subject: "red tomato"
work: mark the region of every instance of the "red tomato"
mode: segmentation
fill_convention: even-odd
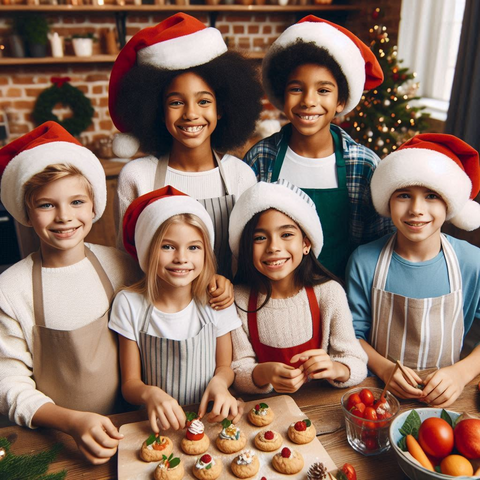
[[[354,468],[351,464],[345,463],[342,468],[343,473],[346,475],[348,480],[357,480],[357,477],[356,472]]]
[[[378,418],[376,410],[372,407],[371,406],[367,406],[364,411],[363,414],[363,418],[369,420],[374,420],[374,421],[378,420]],[[374,422],[366,422],[366,427],[370,429],[374,429],[378,427],[377,426]]]
[[[378,444],[377,438],[373,437],[370,437],[365,440],[365,446],[367,450],[374,450],[378,449],[379,445]]]
[[[443,458],[450,454],[454,445],[454,435],[452,427],[443,419],[435,417],[425,419],[419,429],[418,440],[425,453],[434,457]]]
[[[383,404],[387,402],[387,401],[385,397],[381,397],[377,400],[376,400],[373,406],[376,410],[377,409]]]
[[[360,396],[356,393],[349,395],[347,402],[347,410],[351,411],[354,406],[361,402]]]
[[[375,400],[373,393],[368,389],[362,389],[359,395],[362,402],[368,407],[368,406],[372,406]]]
[[[356,416],[359,417],[363,418],[364,412],[366,408],[364,404],[361,402],[359,403],[358,403],[352,408],[351,413]]]

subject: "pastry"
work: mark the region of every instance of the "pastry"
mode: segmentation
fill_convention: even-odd
[[[231,466],[232,471],[235,476],[243,479],[252,477],[257,474],[260,467],[260,463],[256,454],[252,450],[246,449],[233,459]]]
[[[288,436],[293,443],[300,444],[305,444],[311,442],[316,436],[316,429],[312,423],[309,419],[305,419],[291,424],[288,429]]]
[[[180,458],[174,457],[172,452],[168,458],[163,454],[163,458],[157,466],[154,472],[154,476],[155,480],[182,480],[184,476],[184,468]]]
[[[248,418],[253,425],[258,426],[265,426],[269,424],[273,421],[275,415],[272,409],[265,403],[261,403],[255,405],[248,413]]]
[[[281,446],[283,442],[283,438],[279,433],[272,430],[266,430],[259,432],[256,436],[254,441],[256,448],[263,451],[270,452],[276,450]]]
[[[181,440],[181,447],[184,452],[189,455],[198,455],[207,451],[210,445],[210,440],[204,433],[204,424],[197,418],[197,414],[192,412],[187,412],[187,424],[186,437]]]
[[[210,454],[205,454],[197,460],[193,467],[193,473],[195,477],[201,480],[213,480],[217,479],[220,475],[222,471],[222,462],[214,459]]]
[[[222,422],[223,429],[219,434],[216,440],[216,444],[219,450],[223,452],[228,454],[235,453],[239,451],[245,447],[246,443],[246,439],[245,435],[241,432],[239,427],[232,424],[230,420],[224,419]]]
[[[304,465],[304,460],[300,453],[285,446],[280,453],[275,454],[272,460],[272,464],[275,470],[283,474],[288,474],[290,475],[295,474],[301,471]]]
[[[168,437],[157,434],[151,434],[143,443],[141,448],[140,455],[141,459],[147,462],[161,461],[164,455],[168,457],[172,453],[173,449],[173,445],[171,441]]]

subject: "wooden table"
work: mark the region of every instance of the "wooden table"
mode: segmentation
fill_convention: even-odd
[[[347,443],[343,416],[340,406],[340,398],[347,390],[336,389],[325,383],[311,382],[292,396],[301,409],[315,424],[319,439],[338,467],[347,462],[355,466],[359,480],[402,480],[406,478],[398,466],[391,450],[378,456],[366,457],[353,450]],[[63,443],[65,447],[50,468],[50,473],[67,469],[67,480],[97,480],[116,479],[116,457],[106,464],[99,466],[93,466],[86,462],[78,452],[74,441],[67,435],[48,429],[30,430],[15,426],[0,428],[0,437],[6,437],[12,442],[12,451],[16,454],[29,454],[43,450],[57,442]],[[460,397],[451,409],[460,412],[478,413],[480,409],[480,394],[478,390],[479,376],[467,386]],[[118,427],[124,424],[147,419],[144,410],[110,416],[112,420]],[[360,385],[368,387],[383,387],[377,378],[369,377]],[[415,401],[401,401],[401,411],[423,406]],[[254,400],[256,396],[244,396],[244,400]]]

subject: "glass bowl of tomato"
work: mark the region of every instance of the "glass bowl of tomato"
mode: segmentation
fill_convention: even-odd
[[[454,477],[436,471],[432,471],[421,465],[408,451],[404,452],[400,443],[406,432],[402,432],[401,429],[412,410],[408,410],[397,416],[390,426],[390,440],[394,454],[401,469],[411,480],[445,480],[455,478],[459,480],[474,478],[471,476],[465,476],[455,473]],[[433,437],[430,443],[432,448],[440,449],[438,452],[439,456],[435,457],[429,454],[428,458],[435,470],[441,463],[442,458],[445,453],[440,451],[447,447],[443,445],[448,436],[439,429],[445,428],[439,423],[432,422],[424,435]],[[418,414],[421,423],[430,418],[436,418],[440,419],[442,415],[442,408],[416,408],[415,410]],[[454,423],[461,414],[448,410],[446,412]],[[455,454],[457,453],[454,449],[451,453]]]
[[[366,456],[377,455],[390,449],[389,429],[392,422],[399,413],[400,405],[398,401],[391,393],[387,391],[384,398],[380,398],[383,390],[379,388],[373,388],[357,387],[346,392],[341,399],[341,404],[345,419],[345,423],[347,439],[352,448]]]

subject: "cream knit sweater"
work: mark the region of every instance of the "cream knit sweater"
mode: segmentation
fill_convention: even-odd
[[[342,363],[350,369],[350,378],[345,382],[329,382],[336,387],[350,387],[361,382],[367,376],[367,355],[356,338],[345,292],[338,282],[330,281],[324,284],[315,286],[314,291],[319,303],[322,325],[322,343],[317,347],[327,351],[332,360]],[[303,344],[312,337],[312,322],[306,290],[302,290],[294,296],[286,299],[270,299],[266,306],[257,312],[257,322],[260,343],[274,347],[283,348]],[[237,307],[243,326],[232,332],[233,352],[233,360],[232,367],[235,373],[234,387],[239,391],[251,393],[267,393],[272,390],[271,384],[260,388],[253,382],[252,373],[258,362],[249,338],[248,320],[246,312]],[[247,309],[250,289],[244,286],[235,286],[235,299],[237,306]],[[259,294],[259,305],[265,299],[264,295]]]
[[[19,425],[31,427],[31,421],[38,408],[52,400],[36,389],[36,385],[32,376],[33,362],[33,342],[32,331],[34,324],[33,312],[32,271],[33,262],[31,255],[11,267],[0,275],[0,412]],[[90,323],[103,315],[108,308],[108,300],[100,280],[89,260],[86,258],[75,264],[67,267],[42,269],[45,317],[47,327],[59,330],[74,330]],[[139,278],[139,269],[135,262],[124,253],[110,247],[86,244],[99,260],[111,281],[115,291]]]

